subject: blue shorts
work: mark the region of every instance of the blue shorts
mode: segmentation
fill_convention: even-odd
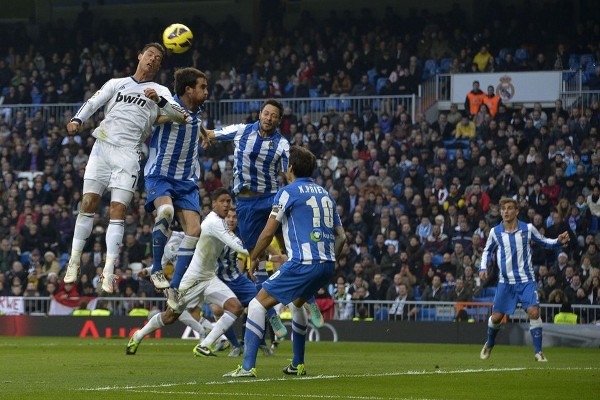
[[[299,298],[308,299],[312,297],[319,289],[327,284],[333,274],[335,267],[335,262],[330,262],[307,265],[301,264],[291,261],[287,261],[272,275],[263,284],[263,289],[281,303],[285,305]]]
[[[245,308],[249,303],[258,293],[255,285],[249,278],[244,275],[240,275],[232,281],[223,281],[232,291],[240,301]]]
[[[185,210],[190,210],[200,212],[199,191],[195,182],[178,180],[173,179],[162,176],[152,176],[145,177],[145,188],[147,196],[145,208],[149,213],[155,210],[154,202],[158,197],[167,196],[173,200],[174,207]]]
[[[539,302],[536,282],[527,282],[525,283],[508,284],[506,283],[499,283],[497,289],[494,300],[492,311],[505,314],[512,315],[514,312],[518,303],[520,302],[523,309],[526,310],[530,307],[535,306],[539,306]]]
[[[252,249],[256,247],[257,240],[267,223],[273,204],[275,194],[267,194],[251,197],[236,197],[236,210],[238,221],[238,226],[240,237],[243,241],[246,248]]]

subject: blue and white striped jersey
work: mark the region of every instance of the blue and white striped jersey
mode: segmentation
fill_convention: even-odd
[[[518,228],[513,232],[507,232],[502,222],[491,229],[481,258],[480,271],[486,270],[493,252],[496,251],[496,261],[500,269],[499,282],[513,284],[535,281],[534,269],[532,263],[532,259],[531,240],[546,248],[555,248],[561,245],[558,239],[549,239],[541,235],[537,229],[531,224],[520,221],[518,221]]]
[[[229,246],[225,246],[225,247],[217,260],[217,268],[216,273],[218,278],[225,282],[229,282],[235,280],[241,275],[239,271],[237,266],[238,256],[236,251]]]
[[[233,188],[233,193],[237,195],[245,188],[257,193],[265,194],[276,193],[279,188],[279,182],[278,178],[281,171],[286,171],[289,157],[289,141],[277,130],[269,137],[263,138],[259,133],[259,121],[252,124],[236,124],[215,130],[215,139],[223,141],[233,140],[234,146],[234,152],[233,173],[234,177]]]
[[[290,260],[298,263],[307,264],[321,263],[336,260],[335,249],[335,237],[334,232],[336,227],[341,226],[341,221],[334,201],[325,189],[318,185],[311,178],[297,178],[294,182],[280,189],[274,199],[273,211],[277,213],[276,219],[281,223],[287,254]]]
[[[150,141],[148,161],[144,169],[145,176],[160,176],[185,181],[190,180],[197,181],[200,175],[199,154],[201,144],[200,131],[202,107],[195,113],[186,108],[176,95],[175,100],[190,115],[191,123],[179,124],[172,122],[165,123],[155,127]]]

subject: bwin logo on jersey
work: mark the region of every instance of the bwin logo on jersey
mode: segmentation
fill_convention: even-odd
[[[123,102],[140,105],[138,106],[143,107],[144,107],[147,102],[145,99],[140,97],[142,95],[138,94],[134,96],[135,95],[122,95],[121,92],[118,92],[117,95],[115,102]]]

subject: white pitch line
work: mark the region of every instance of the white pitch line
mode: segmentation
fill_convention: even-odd
[[[199,382],[193,381],[189,382],[171,383],[156,384],[129,386],[105,386],[93,388],[87,388],[83,387],[72,390],[87,391],[111,391],[118,390],[131,391],[155,388],[166,388],[178,386],[203,385],[222,385],[243,383],[280,382],[295,382],[303,380],[317,380],[336,379],[399,376],[432,375],[459,374],[467,374],[493,372],[511,372],[529,370],[573,371],[599,371],[600,368],[596,367],[572,368],[573,367],[555,368],[538,368],[517,367],[513,368],[468,369],[460,370],[452,370],[446,371],[442,370],[432,371],[408,371],[367,374],[353,374],[323,375],[309,376],[297,378],[284,377],[278,378],[247,379],[219,381]]]
[[[183,395],[207,395],[224,396],[222,395],[233,396],[266,397],[300,398],[331,399],[343,399],[366,400],[432,400],[434,399],[418,398],[411,398],[385,397],[371,396],[325,395],[303,394],[298,395],[288,394],[271,394],[259,393],[237,392],[214,392],[192,391],[170,391],[148,390],[129,390],[128,392],[138,393],[157,394],[166,395],[164,394]]]

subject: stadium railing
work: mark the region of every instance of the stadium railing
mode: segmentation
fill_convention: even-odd
[[[418,109],[417,98],[414,94],[407,96],[365,96],[359,97],[353,96],[331,97],[285,98],[279,98],[284,107],[290,107],[299,120],[307,113],[313,123],[317,123],[331,106],[340,114],[351,111],[360,116],[363,109],[368,105],[377,115],[381,112],[386,111],[390,117],[395,113],[399,106],[403,105],[405,109],[411,116],[413,120]],[[206,102],[206,110],[215,123],[216,127],[243,122],[254,111],[258,111],[261,105],[265,99],[241,99],[229,100],[211,101]],[[18,111],[23,112],[24,116],[29,119],[34,117],[39,111],[46,122],[51,117],[55,117],[59,124],[66,123],[77,111],[83,103],[64,104],[34,104],[0,105],[0,114],[4,116],[7,122],[13,121]]]
[[[398,320],[413,321],[451,322],[459,319],[465,322],[486,322],[491,312],[492,302],[447,302],[407,301],[401,304],[394,301],[376,301],[370,300],[360,301],[334,301],[334,311],[326,315],[326,319],[349,320],[359,316],[384,321]],[[164,310],[166,306],[166,299],[161,297],[144,298],[136,297],[100,297],[97,302],[104,302],[113,315],[121,316],[126,315],[137,303],[148,309]],[[24,304],[24,314],[43,316],[49,315],[51,297],[21,297]],[[572,304],[573,312],[578,315],[580,324],[592,323],[600,321],[600,305],[580,305]],[[555,304],[541,304],[540,311],[541,317],[544,322],[551,323],[555,314],[560,311],[561,305]],[[514,314],[506,318],[506,322],[521,323],[528,321],[526,311],[518,307]],[[4,297],[4,299],[16,299],[11,297]],[[416,312],[409,313],[414,307]],[[399,308],[404,311],[396,313]],[[463,309],[467,313],[460,313]],[[68,315],[68,311],[61,314]],[[210,312],[208,307],[206,312]]]

